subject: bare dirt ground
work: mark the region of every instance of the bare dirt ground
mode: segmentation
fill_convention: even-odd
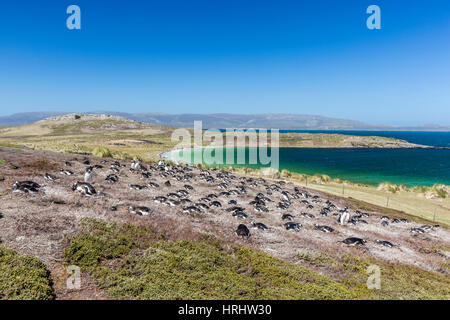
[[[423,226],[423,222],[391,223],[386,227],[381,226],[381,216],[386,214],[372,205],[368,218],[362,218],[369,223],[340,226],[337,221],[337,210],[330,212],[327,217],[319,215],[327,200],[341,208],[347,205],[353,209],[355,204],[348,200],[299,187],[300,191],[307,191],[312,197],[293,199],[291,206],[284,211],[276,206],[282,199],[282,190],[294,194],[295,184],[245,177],[229,174],[225,180],[229,180],[227,190],[217,188],[224,180],[217,177],[219,170],[204,171],[195,167],[168,167],[167,172],[153,164],[146,164],[151,174],[151,178],[144,178],[140,172],[130,172],[130,161],[121,161],[118,183],[107,183],[104,178],[112,172],[108,169],[113,161],[88,156],[63,154],[41,151],[0,148],[0,179],[0,212],[3,216],[0,220],[0,237],[2,244],[21,253],[36,256],[47,265],[52,274],[55,292],[58,299],[104,299],[104,295],[87,275],[82,279],[87,279],[82,291],[67,291],[65,284],[66,274],[62,258],[65,236],[69,236],[78,230],[81,218],[89,217],[148,226],[165,233],[172,239],[190,239],[198,237],[198,233],[206,233],[228,242],[260,250],[286,261],[297,262],[297,253],[346,252],[361,256],[369,256],[410,265],[441,273],[449,273],[441,266],[449,260],[448,251],[438,249],[450,246],[450,232],[446,227],[434,228],[423,234],[415,235],[410,232],[411,228]],[[203,212],[194,214],[184,213],[182,205],[171,206],[157,203],[152,198],[156,196],[164,196],[182,189],[187,183],[194,188],[187,197],[193,204],[210,194],[218,195],[217,201],[221,202],[222,208],[211,207]],[[98,195],[90,197],[72,191],[72,183],[83,180],[86,165],[82,163],[88,159],[91,165],[103,165],[102,169],[94,170],[92,185],[96,188]],[[11,192],[11,183],[31,180],[43,186],[40,192],[33,194]],[[257,212],[250,203],[260,191],[273,202],[265,201],[269,212]],[[294,221],[303,224],[299,232],[285,230],[281,216],[286,213],[293,215]],[[224,209],[234,206],[227,203],[232,199],[236,200],[238,206],[242,206],[248,215],[247,219],[236,218]],[[153,211],[149,216],[140,216],[125,211],[128,206],[147,206]],[[247,224],[252,234],[249,239],[239,239],[234,232],[240,223]],[[349,247],[340,242],[348,237],[359,237],[367,241],[363,247]],[[142,190],[130,189],[129,184],[147,185],[150,181],[159,184],[159,188],[149,188]],[[228,196],[220,196],[220,192],[233,190],[244,184],[247,192]],[[261,222],[270,228],[266,231],[251,229],[250,221]],[[331,233],[324,233],[313,228],[315,224],[326,225],[336,229]],[[194,176],[188,181],[177,181],[176,177],[189,172]],[[391,241],[395,246],[390,248],[379,245],[376,239]],[[48,181],[44,179],[45,172],[59,177],[58,181]],[[71,176],[61,175],[59,169],[71,169],[75,174]],[[268,194],[266,188],[274,184],[281,189]],[[205,175],[215,178],[211,183],[204,180]],[[304,217],[301,213],[313,214],[314,218]],[[65,165],[66,160],[72,163],[71,168]],[[111,211],[110,206],[117,206],[117,211]],[[312,208],[308,208],[304,200],[308,201]],[[357,214],[351,209],[350,217]],[[168,179],[172,186],[164,185]]]

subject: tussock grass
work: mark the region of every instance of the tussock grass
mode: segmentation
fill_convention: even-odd
[[[38,259],[34,257],[21,255],[12,250],[0,246],[0,299],[11,300],[50,300],[54,298],[51,285],[50,274],[43,263]]]
[[[106,158],[112,158],[113,156],[111,150],[105,147],[97,147],[92,151],[92,155],[97,156],[95,157]]]
[[[450,299],[450,280],[447,275],[424,270],[416,267],[386,261],[369,257],[365,258],[346,253],[338,253],[334,254],[324,253],[319,253],[315,254],[298,254],[299,260],[306,264],[323,270],[326,269],[329,273],[333,274],[337,281],[348,286],[360,299],[446,299]],[[378,290],[369,290],[366,285],[368,275],[367,270],[370,265],[375,265],[379,267],[381,272],[381,288]]]
[[[169,241],[147,228],[131,226],[125,224],[109,223],[87,218],[83,223],[83,230],[69,242],[65,254],[66,262],[81,266],[93,276],[99,286],[113,299],[351,299],[356,297],[348,288],[305,267],[284,262],[257,251],[241,247],[230,247],[219,241],[205,237],[199,241],[187,240]]]

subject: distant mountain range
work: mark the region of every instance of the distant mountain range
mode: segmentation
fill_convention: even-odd
[[[277,128],[281,130],[388,130],[397,131],[401,130],[410,131],[450,131],[450,126],[432,125],[413,127],[403,127],[383,125],[373,125],[358,121],[333,118],[315,115],[287,114],[264,114],[248,115],[217,113],[218,114],[176,114],[154,113],[131,113],[107,111],[94,111],[89,114],[107,114],[119,116],[129,119],[146,123],[172,127],[187,128],[192,128],[194,120],[201,120],[203,123],[203,128],[214,128],[218,129],[233,128]],[[74,112],[30,112],[28,113],[18,113],[8,116],[0,117],[0,126],[14,126],[32,123],[41,120],[52,117],[68,114]]]

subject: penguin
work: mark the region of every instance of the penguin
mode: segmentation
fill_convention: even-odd
[[[127,211],[133,214],[141,215],[142,216],[146,216],[150,215],[151,211],[152,210],[147,207],[143,206],[136,207],[130,206]]]
[[[183,213],[191,213],[189,214],[196,213],[201,213],[201,211],[198,207],[194,206],[188,206],[183,208]]]
[[[136,190],[142,190],[147,189],[147,186],[143,186],[134,184],[132,184],[128,187],[131,189]]]
[[[169,180],[168,180],[163,184],[167,187],[171,187],[171,184]]]
[[[45,179],[51,181],[55,181],[59,179],[55,176],[51,174],[47,173],[45,173],[44,178]]]
[[[171,206],[178,206],[180,205],[180,201],[172,199],[168,199],[165,204]]]
[[[383,220],[381,223],[382,226],[387,227],[389,224],[390,223],[386,220]]]
[[[269,229],[265,224],[258,222],[256,222],[256,223],[252,221],[251,224],[253,229],[267,230]]]
[[[203,203],[197,203],[196,206],[204,210],[208,210],[209,208],[209,206]]]
[[[354,237],[349,237],[342,241],[345,244],[351,246],[361,245],[365,245],[366,241],[366,240],[360,238]]]
[[[74,172],[70,170],[66,170],[60,169],[60,174],[65,175],[73,175],[74,173]]]
[[[323,216],[327,216],[330,211],[328,208],[322,208],[320,212],[320,215]]]
[[[91,184],[84,182],[75,182],[72,187],[73,192],[74,191],[77,191],[84,194],[84,195],[89,196],[96,195],[97,193],[95,189]]]
[[[185,184],[183,187],[188,190],[193,190],[193,187],[191,185]]]
[[[213,201],[209,204],[212,206],[217,207],[222,207],[222,204],[218,201]]]
[[[65,164],[66,166],[71,167],[72,165],[70,162],[66,161]]]
[[[345,207],[344,209],[340,211],[340,214],[338,220],[339,224],[342,225],[346,224],[349,220],[350,216],[347,210],[348,210],[348,207]]]
[[[149,186],[147,187],[155,188],[155,189],[159,188],[159,184],[150,181],[147,185]]]
[[[236,232],[237,236],[239,236],[243,238],[247,238],[248,239],[251,235],[250,231],[249,230],[244,224],[240,224],[237,228]]]
[[[118,182],[119,179],[117,175],[113,174],[109,174],[105,179],[105,181],[109,182],[110,183],[114,183]]]
[[[181,198],[180,202],[182,205],[186,205],[192,203],[192,201],[186,198],[182,199]]]
[[[268,208],[262,205],[255,205],[254,208],[255,211],[260,212],[267,212],[265,213],[269,212]]]
[[[424,234],[425,232],[425,230],[421,228],[411,228],[410,232],[414,234]]]
[[[232,214],[234,216],[232,217],[243,219],[247,219],[248,217],[248,215],[243,211],[237,211]]]
[[[32,181],[21,181],[23,182],[16,181],[11,187],[11,189],[14,191],[12,192],[32,193],[38,193],[41,187],[40,185]]]
[[[312,219],[316,217],[315,216],[309,213],[301,213],[301,216],[304,217]]]
[[[158,196],[153,198],[154,202],[163,204],[164,203],[167,201],[167,198],[163,196]]]
[[[325,225],[321,225],[315,224],[315,229],[318,230],[323,231],[321,232],[329,233],[334,232],[334,229],[330,227]]]
[[[283,214],[282,216],[282,220],[293,221],[294,219],[294,217],[290,214]]]
[[[298,232],[301,230],[299,229],[303,226],[300,223],[290,222],[286,223],[284,225],[286,229],[286,230],[290,230]]]
[[[378,240],[377,238],[376,243],[384,246],[387,247],[391,248],[394,247],[394,243],[393,245],[392,243],[388,241]]]
[[[90,182],[92,179],[92,169],[94,168],[90,167],[87,167],[85,173],[84,178],[84,182]]]
[[[235,200],[229,200],[228,204],[235,205],[237,205],[237,201]]]

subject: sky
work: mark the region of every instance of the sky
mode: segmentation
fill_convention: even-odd
[[[375,124],[412,125],[437,124],[450,125],[450,0],[387,0],[306,1],[222,0],[129,0],[125,1],[61,0],[42,0],[30,1],[16,0],[0,3],[0,116],[21,112],[42,111],[70,111],[76,112],[100,110],[132,112],[199,113],[241,113],[245,114],[278,113],[311,114],[357,120]],[[81,8],[81,30],[68,30],[66,8],[73,3]],[[368,6],[374,4],[381,8],[381,30],[369,30],[366,25]]]

